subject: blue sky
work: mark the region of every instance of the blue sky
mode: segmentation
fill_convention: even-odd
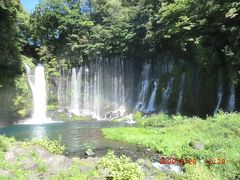
[[[36,5],[38,4],[39,0],[20,0],[25,9],[29,12],[33,12],[33,10],[34,10]]]

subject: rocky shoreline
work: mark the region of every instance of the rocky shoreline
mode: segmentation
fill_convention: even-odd
[[[102,158],[97,156],[93,150],[89,149],[85,151],[85,158],[69,157],[65,155],[51,153],[51,152],[43,147],[37,144],[31,146],[27,145],[23,142],[13,142],[6,151],[3,155],[4,161],[10,166],[14,166],[21,171],[25,172],[25,179],[62,179],[61,176],[62,174],[66,174],[74,168],[78,173],[87,175],[83,177],[92,180],[96,179],[101,180],[111,178],[111,170],[107,168],[99,168],[99,164]],[[168,165],[156,165],[157,161],[161,156],[155,154],[152,160],[154,163],[149,160],[135,157],[134,161],[141,169],[144,174],[146,180],[154,179],[154,177],[159,171],[168,172],[182,173],[181,167],[177,165],[174,169]],[[0,167],[0,177],[17,179],[19,178],[15,178],[16,172],[9,169]],[[90,174],[95,171],[95,174]],[[151,151],[149,148],[147,151]]]

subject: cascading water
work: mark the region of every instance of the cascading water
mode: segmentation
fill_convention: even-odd
[[[141,91],[138,98],[138,101],[135,108],[136,110],[145,111],[146,105],[146,98],[148,93],[149,85],[149,70],[151,66],[150,64],[146,63],[145,62],[143,69],[142,74]]]
[[[168,101],[169,99],[172,91],[172,87],[174,78],[172,77],[168,82],[167,88],[163,91],[162,98],[161,112],[168,113],[168,107],[167,109]]]
[[[77,76],[76,71],[76,70],[74,67],[72,70],[72,74],[71,79],[72,77],[71,84],[71,88],[72,92],[70,93],[72,93],[71,100],[71,112],[77,115],[80,115],[79,108],[79,84],[78,77],[80,76]],[[80,69],[79,73],[81,71]]]
[[[222,80],[221,75],[221,71],[220,69],[218,76],[218,82],[217,97],[217,103],[216,107],[214,111],[214,113],[215,115],[218,111],[220,107],[222,101],[223,91]]]
[[[195,65],[186,63],[181,60],[179,61],[168,56],[164,56],[159,59],[148,61],[135,61],[118,58],[102,59],[95,59],[84,63],[79,67],[72,68],[69,72],[61,70],[61,78],[56,80],[58,89],[58,102],[60,109],[73,114],[88,116],[100,120],[119,118],[127,113],[131,113],[135,110],[147,113],[157,112],[158,110],[164,113],[187,113],[187,115],[204,115],[208,113],[213,109],[215,114],[221,106],[226,107],[226,111],[234,111],[235,107],[235,88],[232,84],[228,93],[225,93],[225,79],[221,79],[221,75],[219,75],[217,88],[218,87],[216,99],[214,97],[216,93],[210,89],[208,93],[208,84],[202,72],[198,71],[197,75],[191,75],[196,73],[192,69],[199,70]],[[175,79],[179,81],[179,86],[173,86]],[[216,101],[215,107],[210,103],[204,101],[208,100],[212,102]],[[184,70],[183,74],[179,74],[179,69]],[[209,99],[206,95],[211,96]],[[205,103],[206,107],[202,108]],[[228,98],[227,102],[224,101]],[[170,77],[168,80],[166,77]]]
[[[156,96],[158,88],[159,81],[158,83],[159,80],[158,79],[154,81],[154,88],[150,97],[149,103],[146,111],[148,113],[155,112],[156,110],[156,103],[155,105]]]
[[[183,96],[185,81],[185,73],[186,72],[182,73],[179,87],[179,92],[176,111],[177,114],[182,112],[182,106]]]
[[[233,83],[231,83],[230,88],[230,93],[228,102],[227,111],[232,112],[235,110],[235,87]]]
[[[88,64],[83,65],[79,68],[74,68],[72,69],[70,81],[71,81],[71,97],[70,106],[67,104],[65,105],[69,107],[69,111],[74,114],[79,115],[91,116],[92,118],[97,119],[112,118],[124,115],[125,109],[125,92],[124,65],[123,60],[117,58],[111,61],[107,60],[101,60],[92,61]]]
[[[26,121],[26,123],[33,124],[38,124],[49,123],[50,121],[51,120],[47,118],[47,102],[46,83],[45,78],[44,67],[41,65],[37,65],[36,69],[35,67],[34,78],[34,83],[32,80],[31,74],[31,70],[29,66],[27,65],[25,65],[29,84],[32,91],[33,98],[33,102],[34,110],[33,108],[32,118],[28,121]]]

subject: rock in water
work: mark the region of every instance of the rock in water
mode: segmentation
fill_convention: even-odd
[[[87,151],[85,153],[86,156],[94,156],[96,154],[91,150],[93,149],[87,149]]]

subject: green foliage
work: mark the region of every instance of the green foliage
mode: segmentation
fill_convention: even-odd
[[[15,0],[9,2],[5,1],[4,1],[0,3],[0,13],[1,17],[0,22],[0,42],[2,42],[0,48],[0,52],[4,52],[0,57],[0,65],[1,69],[5,67],[6,68],[13,67],[19,70],[19,56],[20,46],[18,34],[17,22],[17,18],[16,13],[20,10],[20,6],[19,1]]]
[[[31,140],[26,142],[23,142],[23,146],[30,146],[39,145],[50,152],[54,154],[63,154],[64,150],[65,150],[65,146],[63,145],[61,145],[60,141],[56,140],[50,140],[47,138],[35,138]]]
[[[142,112],[137,111],[136,113],[135,111],[133,118],[136,122],[140,122],[142,118]]]
[[[17,112],[18,117],[23,118],[27,117],[30,113],[32,106],[31,102],[30,104],[32,98],[31,95],[31,91],[29,87],[26,73],[23,73],[22,75],[15,78],[15,84],[16,92],[17,92],[15,97],[13,101],[15,111]],[[21,71],[25,72],[25,65],[27,65],[32,68],[34,67],[33,60],[33,58],[22,55],[21,56],[21,62],[22,60],[21,67]]]
[[[176,50],[179,49],[186,55],[191,55],[197,58],[197,61],[206,68],[213,67],[217,65],[221,66],[224,62],[230,66],[239,62],[239,42],[239,31],[239,24],[237,20],[239,16],[239,2],[234,0],[228,1],[218,1],[214,0],[208,1],[196,0],[198,1],[186,0],[177,0],[175,1],[168,1],[162,2],[156,17],[157,27],[159,27],[155,33],[159,36],[161,41],[165,43],[167,48],[171,47]],[[237,74],[236,70],[233,74]]]
[[[47,109],[49,111],[56,111],[58,108],[59,107],[55,104],[48,104]]]
[[[70,120],[73,121],[86,121],[90,119],[88,118],[83,116],[73,115]]]
[[[135,115],[136,121],[138,125],[145,126],[161,127],[164,126],[168,125],[169,123],[173,121],[173,119],[167,115],[162,113],[163,114],[155,115],[157,114],[153,114],[149,116],[145,117],[141,117],[139,113],[138,113],[136,114]],[[139,117],[136,117],[137,116]]]
[[[15,139],[13,138],[8,138],[4,136],[0,136],[0,151],[5,151],[3,152],[7,151],[7,150],[11,143],[15,142]]]
[[[144,175],[142,171],[141,170],[140,166],[136,163],[131,162],[130,158],[127,157],[123,155],[120,157],[115,156],[114,153],[115,152],[110,151],[105,157],[101,158],[101,159],[98,165],[98,168],[106,168],[110,170],[110,177],[114,179],[115,180],[124,180],[128,179],[135,180],[140,180],[144,179]]]
[[[192,167],[186,166],[186,171],[185,178],[200,179],[215,177],[219,177],[227,179],[234,179],[239,176],[239,164],[240,160],[239,156],[240,140],[239,136],[240,124],[240,115],[237,113],[228,114],[220,113],[213,117],[208,117],[208,119],[204,120],[197,118],[191,118],[176,116],[172,117],[174,121],[170,120],[168,126],[161,128],[142,128],[137,127],[117,128],[107,128],[102,130],[105,137],[116,140],[125,141],[136,144],[141,144],[147,146],[160,152],[167,156],[174,156],[180,159],[187,159],[192,158],[197,159],[198,165]],[[220,165],[207,165],[204,161],[208,159],[225,159],[226,164]],[[195,149],[190,146],[190,142],[200,140],[204,142],[205,148],[202,150]],[[201,164],[201,160],[203,160],[203,164]],[[155,126],[155,119],[153,122]],[[161,118],[161,114],[159,118]]]

